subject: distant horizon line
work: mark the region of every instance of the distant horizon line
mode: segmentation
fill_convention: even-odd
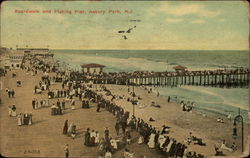
[[[158,51],[170,50],[171,51],[249,51],[249,49],[85,49],[81,48],[77,49],[73,48],[57,48],[41,47],[29,47],[26,49],[37,49],[42,48],[52,50],[132,50],[141,51],[139,50],[143,51],[147,50]],[[0,48],[5,48],[9,49],[12,48],[13,50],[13,47],[2,47]],[[25,50],[25,47],[18,47],[14,49],[14,50],[18,48],[24,48]]]
[[[89,51],[90,50],[90,51],[94,50],[92,51],[97,50],[108,50],[106,51],[110,50],[113,51],[117,50],[130,51],[250,51],[246,49],[224,49],[226,50],[221,49],[52,49],[48,48],[48,49],[53,50],[85,50]]]

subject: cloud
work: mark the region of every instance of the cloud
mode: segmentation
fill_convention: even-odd
[[[226,20],[224,19],[219,19],[220,22],[224,22]]]
[[[172,18],[168,18],[167,21],[169,23],[179,23],[183,21],[183,19],[178,19]]]
[[[198,24],[206,23],[205,22],[205,21],[201,19],[195,19],[197,20],[192,20],[191,23]]]
[[[219,11],[213,11],[206,9],[204,5],[202,4],[188,4],[174,5],[170,5],[170,3],[164,2],[162,2],[158,10],[159,11],[168,14],[177,16],[192,15],[196,15],[200,17],[209,18],[215,17],[221,14],[221,12]]]

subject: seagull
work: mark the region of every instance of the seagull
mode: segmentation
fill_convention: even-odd
[[[131,29],[132,30],[137,27],[135,26],[131,28],[129,28],[126,32],[126,33],[131,33]],[[117,32],[119,33],[125,33],[125,32],[124,30],[120,30],[120,31]]]
[[[141,20],[137,19],[139,20],[129,20],[132,22],[141,22]]]
[[[126,33],[130,33],[131,31],[132,30],[137,27],[135,25],[133,28],[129,28]]]
[[[127,37],[125,36],[121,36],[126,40],[127,40]]]
[[[118,31],[118,33],[125,33],[125,31]]]
[[[126,31],[122,30],[118,31],[118,33],[131,33],[131,31],[135,28],[137,27],[135,25],[134,27],[130,28]],[[123,35],[122,37],[126,40],[128,39],[127,36]]]

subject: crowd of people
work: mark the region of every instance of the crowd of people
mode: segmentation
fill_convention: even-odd
[[[87,146],[94,146],[99,145],[100,140],[100,136],[99,132],[94,130],[90,130],[88,127],[84,135],[84,145]]]
[[[102,95],[97,93],[96,91],[90,89],[86,89],[85,96],[97,103],[97,113],[100,108],[104,108],[111,113],[118,119],[115,125],[115,129],[118,136],[120,135],[120,129],[123,136],[123,141],[126,145],[130,144],[132,139],[131,137],[130,130],[136,130],[140,135],[138,140],[138,144],[143,144],[143,143],[147,144],[149,148],[154,148],[162,154],[167,157],[176,156],[182,157],[185,155],[190,155],[191,157],[195,157],[202,158],[203,155],[192,152],[187,152],[187,146],[181,143],[179,143],[174,139],[167,136],[166,135],[169,129],[167,126],[163,126],[163,129],[160,131],[153,127],[147,123],[142,119],[131,116],[129,112],[124,110],[124,109],[109,100],[104,99]],[[111,144],[111,140],[105,137],[104,144],[110,144],[110,145],[105,145],[104,151],[113,153],[114,151],[112,147]],[[113,95],[105,86],[102,86],[103,91],[108,92],[105,94]],[[192,137],[194,142],[196,137]],[[196,138],[196,141],[200,142]],[[99,152],[104,153],[105,152]]]
[[[146,144],[149,149],[155,149],[160,154],[165,157],[175,157],[198,158],[203,158],[204,156],[193,151],[188,151],[188,145],[192,143],[200,145],[206,145],[201,139],[191,135],[190,136],[187,141],[187,145],[176,141],[175,139],[168,136],[168,134],[170,127],[164,125],[162,129],[158,129],[149,124],[141,118],[137,118],[112,101],[118,96],[113,95],[112,92],[103,85],[100,87],[107,96],[112,96],[111,100],[106,99],[103,95],[94,90],[93,86],[94,85],[75,80],[70,80],[71,76],[64,73],[58,72],[56,76],[50,78],[46,73],[55,72],[56,68],[46,64],[39,60],[30,61],[30,65],[37,65],[33,67],[25,67],[26,71],[31,71],[34,76],[38,70],[44,71],[44,75],[38,85],[34,87],[34,92],[37,93],[48,90],[48,99],[42,99],[39,103],[37,99],[32,99],[32,108],[35,109],[50,106],[49,99],[58,98],[56,104],[51,104],[51,115],[62,115],[64,110],[66,110],[65,105],[68,100],[73,111],[75,108],[75,98],[79,98],[82,104],[82,108],[90,108],[90,102],[93,102],[97,104],[97,112],[100,112],[101,108],[106,110],[116,117],[115,129],[117,136],[111,137],[109,133],[109,129],[105,127],[104,138],[100,137],[99,131],[87,129],[84,135],[84,145],[89,147],[94,146],[98,146],[98,154],[106,158],[111,158],[113,153],[122,147],[126,148],[125,149],[123,157],[133,157],[135,153],[127,148],[129,144],[134,143],[137,138],[133,138],[131,132],[135,132],[140,135],[136,143],[141,144]],[[9,115],[17,118],[19,126],[32,124],[32,113],[27,113],[27,112],[16,115],[16,108],[14,104],[12,107],[9,107]],[[63,134],[72,137],[73,140],[77,134],[76,126],[73,122],[68,125],[68,120],[64,121]],[[183,110],[190,112],[194,106],[194,102],[187,102],[181,101],[180,103]],[[54,82],[61,82],[62,89],[51,90],[51,85]],[[12,88],[7,90],[9,98],[14,97],[15,92]],[[136,96],[134,92],[130,92],[130,88],[128,91],[133,98],[136,97],[140,100],[140,96]],[[143,73],[137,72],[130,75],[143,75]],[[59,99],[61,98],[66,98],[61,101]],[[172,100],[169,96],[168,101]],[[129,102],[134,100],[128,99]],[[64,151],[68,152],[68,148]],[[152,89],[148,91],[151,93]],[[224,144],[224,149],[226,148]],[[157,96],[159,96],[158,92]],[[233,147],[229,149],[233,149]]]
[[[37,109],[51,106],[49,104],[49,100],[47,99],[42,99],[39,101],[37,101],[39,100],[34,98],[32,101],[32,107],[33,109]]]

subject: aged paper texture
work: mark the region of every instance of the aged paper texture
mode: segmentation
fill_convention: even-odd
[[[154,158],[166,157],[173,158],[199,158],[219,156],[234,157],[246,157],[249,153],[249,78],[250,73],[249,64],[249,37],[248,3],[243,1],[83,1],[6,1],[1,4],[1,21],[0,108],[0,155],[7,157],[56,157]]]

